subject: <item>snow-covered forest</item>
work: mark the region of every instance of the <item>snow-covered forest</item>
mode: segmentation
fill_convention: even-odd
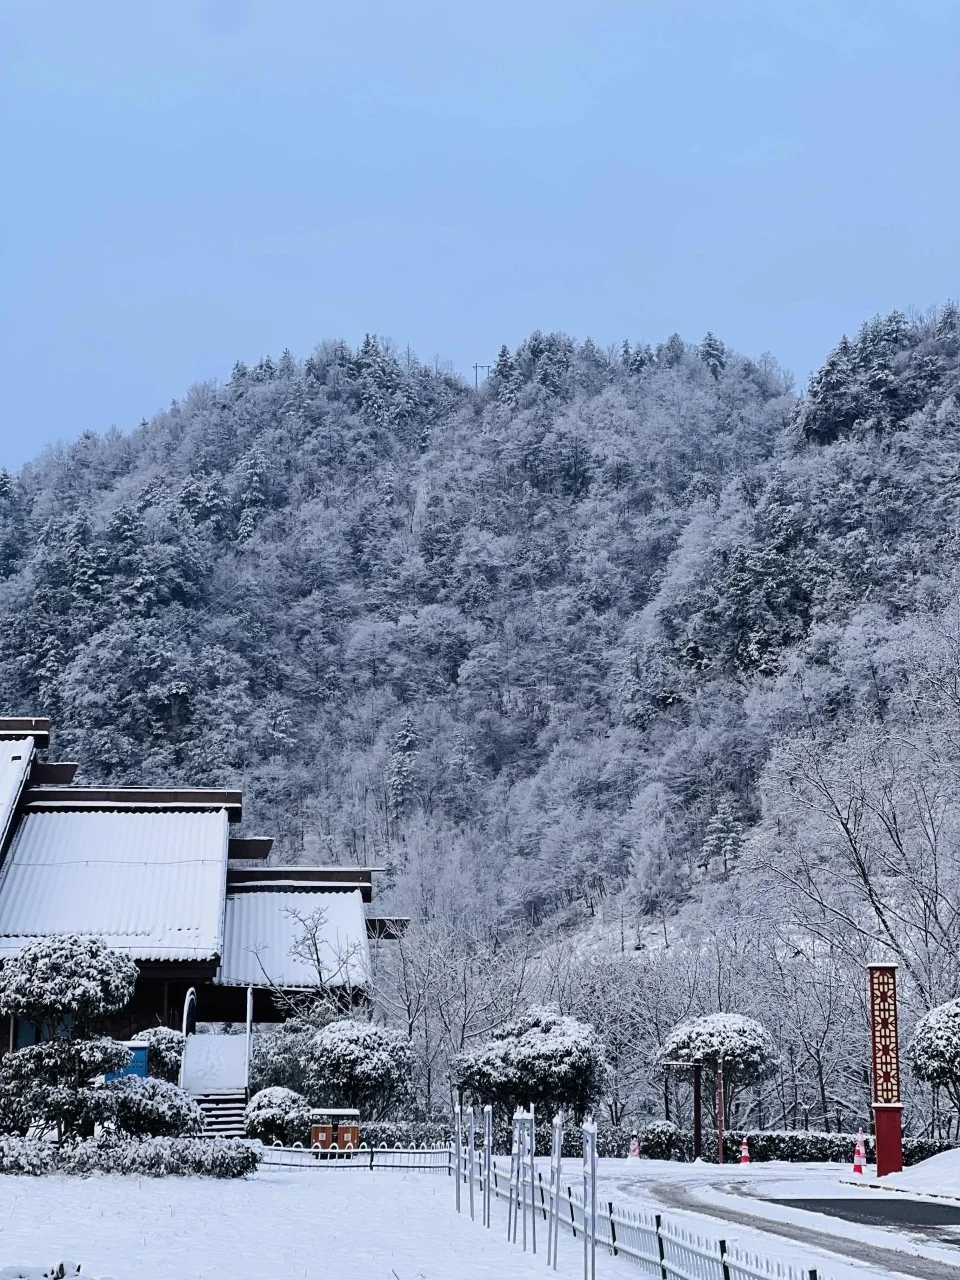
[[[86,435],[0,480],[0,666],[5,710],[54,717],[56,757],[79,759],[85,781],[243,785],[247,832],[277,834],[277,858],[382,865],[377,907],[413,917],[407,938],[382,950],[381,1014],[413,1036],[418,1103],[426,1112],[449,1101],[449,1064],[532,1003],[549,1003],[598,1027],[611,1066],[610,1119],[687,1118],[687,1094],[656,1072],[656,1051],[679,1020],[716,1010],[757,1016],[774,1036],[780,1063],[771,1078],[731,1099],[734,1121],[837,1130],[866,1122],[869,1100],[863,962],[886,957],[899,961],[904,1040],[921,1014],[960,994],[960,625],[957,525],[960,472],[960,312],[951,304],[928,316],[877,318],[837,346],[801,397],[773,358],[747,359],[714,338],[608,349],[541,332],[501,355],[480,389],[372,337],[357,352],[330,342],[301,364],[287,354],[197,388],[131,434]],[[957,1129],[948,1100],[905,1078],[912,1131]]]

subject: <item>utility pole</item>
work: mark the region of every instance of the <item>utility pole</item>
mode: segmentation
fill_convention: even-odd
[[[489,373],[489,371],[492,366],[488,364],[481,364],[475,363],[473,367],[475,372],[475,389],[478,389],[479,381],[479,371],[481,368],[485,370],[485,378]]]

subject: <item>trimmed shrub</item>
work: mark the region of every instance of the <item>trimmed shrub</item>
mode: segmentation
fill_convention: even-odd
[[[360,1142],[370,1147],[385,1145],[389,1147],[430,1146],[442,1145],[452,1141],[453,1125],[444,1121],[380,1121],[364,1122],[361,1118],[360,1131]],[[482,1130],[478,1124],[477,1144],[482,1145]]]
[[[245,1129],[248,1136],[270,1144],[278,1141],[285,1145],[293,1145],[296,1141],[308,1146],[310,1133],[310,1105],[304,1097],[292,1090],[279,1086],[273,1086],[259,1091],[247,1105],[245,1115]]]
[[[185,1043],[185,1038],[182,1032],[163,1026],[157,1026],[138,1033],[133,1039],[148,1046],[148,1068],[150,1076],[176,1084],[178,1083],[180,1070]]]
[[[110,1082],[104,1086],[104,1093],[110,1097],[110,1111],[117,1130],[131,1136],[173,1137],[201,1133],[203,1126],[203,1115],[198,1105],[181,1089],[168,1081],[151,1077],[125,1076]]]
[[[44,1175],[49,1174],[86,1175],[97,1172],[141,1176],[206,1176],[222,1178],[244,1177],[256,1170],[262,1155],[256,1145],[235,1139],[155,1138],[132,1140],[113,1135],[102,1136],[59,1147],[36,1139],[11,1137],[0,1138],[0,1174]]]

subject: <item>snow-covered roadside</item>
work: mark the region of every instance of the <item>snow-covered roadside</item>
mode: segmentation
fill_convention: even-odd
[[[887,1276],[890,1272],[878,1270],[822,1248],[798,1244],[710,1215],[710,1207],[729,1209],[774,1223],[786,1223],[814,1230],[839,1241],[856,1241],[915,1257],[960,1266],[960,1250],[919,1241],[897,1229],[867,1225],[773,1202],[777,1199],[835,1199],[866,1196],[885,1201],[891,1197],[884,1191],[850,1185],[851,1175],[847,1167],[775,1162],[724,1166],[667,1162],[606,1160],[600,1162],[601,1196],[619,1203],[630,1202],[697,1223],[701,1232],[734,1240],[760,1253],[775,1254],[796,1263],[817,1267],[821,1274],[840,1280],[864,1280],[865,1276]],[[667,1208],[654,1190],[657,1183],[685,1188],[695,1199],[697,1209]]]
[[[82,1259],[85,1271],[119,1280],[224,1280],[372,1280],[542,1280],[547,1266],[542,1252],[534,1257],[505,1241],[505,1208],[498,1206],[491,1231],[466,1214],[456,1215],[451,1179],[424,1172],[342,1170],[262,1171],[248,1180],[179,1179],[0,1177],[0,1265],[38,1262],[58,1256]],[[582,1275],[582,1256],[571,1241],[561,1242],[559,1276],[572,1280]],[[619,1260],[603,1258],[603,1277],[636,1275]]]
[[[902,1191],[921,1193],[960,1199],[960,1149],[943,1152],[897,1174],[891,1174],[877,1181],[877,1185]]]

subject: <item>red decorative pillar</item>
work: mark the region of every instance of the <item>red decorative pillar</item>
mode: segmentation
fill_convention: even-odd
[[[902,1171],[901,1111],[896,998],[896,964],[870,964],[868,968],[871,1018],[873,1106],[875,1120],[877,1176]]]

